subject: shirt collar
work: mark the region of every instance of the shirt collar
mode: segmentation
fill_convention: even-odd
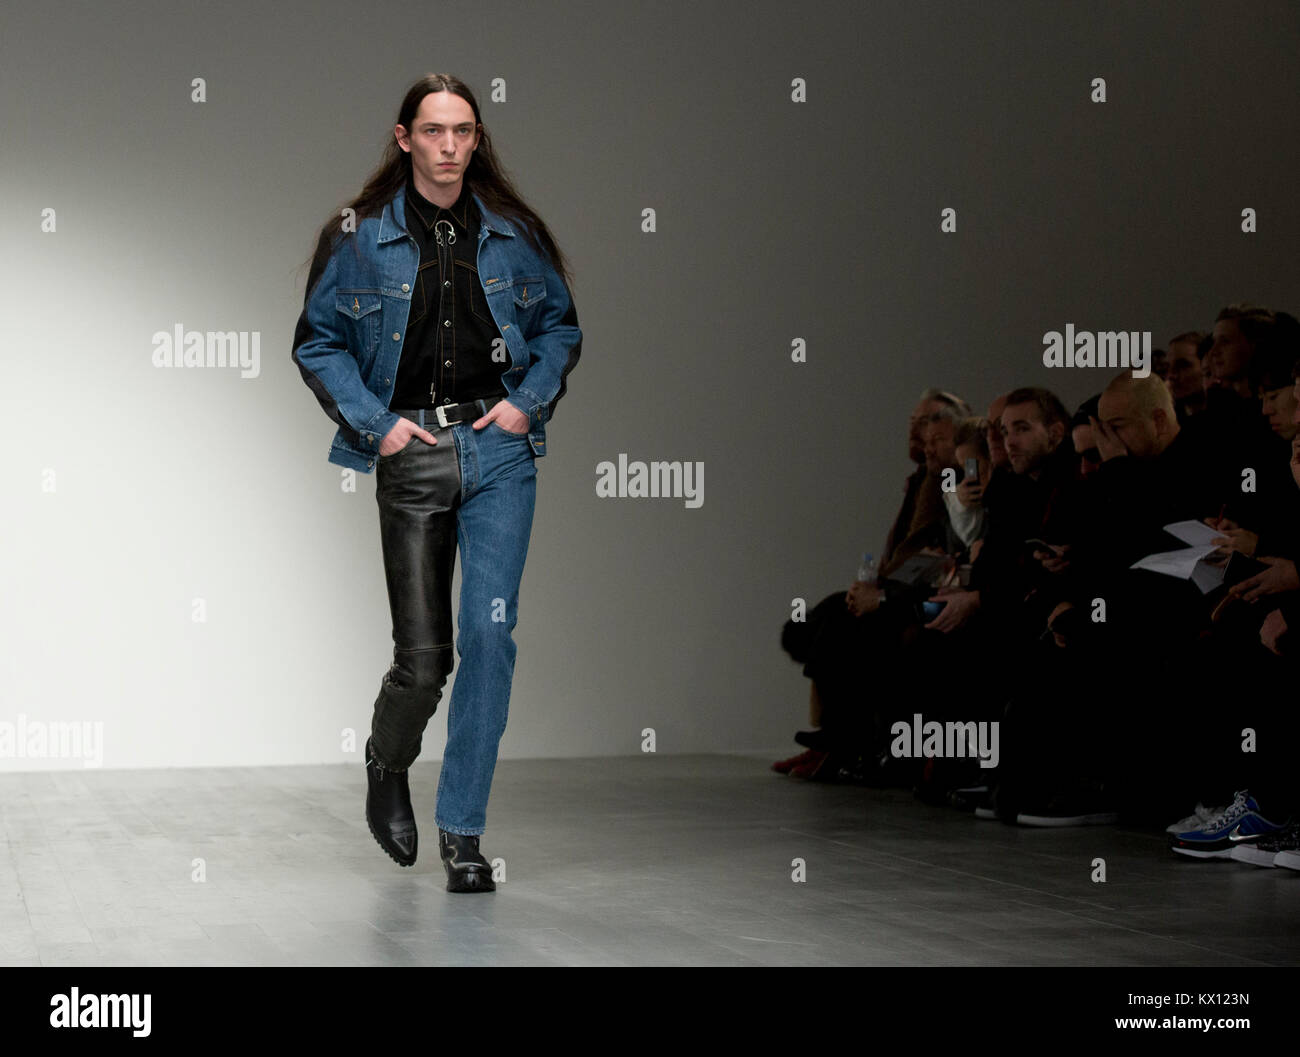
[[[406,202],[408,207],[428,231],[440,219],[450,219],[460,235],[468,234],[468,211],[471,200],[471,195],[463,179],[459,196],[450,208],[440,207],[430,202],[417,191],[412,180],[408,178],[406,185]]]

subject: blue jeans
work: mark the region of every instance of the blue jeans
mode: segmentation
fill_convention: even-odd
[[[388,770],[405,771],[419,755],[423,732],[436,708],[453,665],[451,587],[456,549],[460,550],[462,583],[455,648],[460,664],[448,711],[448,736],[437,793],[436,823],[442,830],[461,835],[482,835],[499,742],[506,725],[516,652],[512,633],[517,621],[518,593],[529,542],[536,495],[536,464],[526,433],[513,434],[493,422],[477,431],[467,422],[440,428],[431,411],[398,412],[435,435],[437,446],[413,436],[403,450],[378,459],[376,493],[393,630],[394,660],[382,681],[372,720],[371,752]]]

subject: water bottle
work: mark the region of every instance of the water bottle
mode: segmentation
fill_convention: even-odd
[[[864,553],[858,571],[857,580],[862,582],[873,583],[877,582],[877,563],[873,556],[869,553]]]

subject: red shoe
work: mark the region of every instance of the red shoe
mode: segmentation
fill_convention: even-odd
[[[780,761],[773,763],[771,766],[773,770],[779,773],[786,774],[790,773],[792,769],[808,762],[809,758],[813,754],[813,750],[807,750],[796,756]]]
[[[830,759],[829,753],[812,750],[807,752],[808,760],[794,767],[790,772],[791,776],[804,779],[812,779],[822,770]]]

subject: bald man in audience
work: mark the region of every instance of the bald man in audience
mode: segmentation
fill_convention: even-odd
[[[1191,432],[1179,423],[1168,386],[1156,376],[1136,377],[1129,369],[1112,378],[1101,395],[1097,416],[1091,417],[1092,433],[1103,463],[1091,477],[1087,522],[1071,555],[1071,592],[1079,597],[1062,596],[1048,623],[1073,605],[1091,606],[1093,598],[1106,596],[1106,587],[1127,584],[1109,603],[1106,623],[1140,629],[1151,614],[1141,599],[1174,595],[1196,602],[1201,594],[1190,582],[1150,572],[1129,572],[1131,564],[1154,553],[1179,549],[1186,546],[1162,527],[1173,522],[1221,516],[1241,493],[1237,478],[1208,433]],[[1165,628],[1178,613],[1165,613],[1159,623]],[[1116,607],[1122,595],[1130,607]],[[1148,629],[1143,638],[1160,629]]]

